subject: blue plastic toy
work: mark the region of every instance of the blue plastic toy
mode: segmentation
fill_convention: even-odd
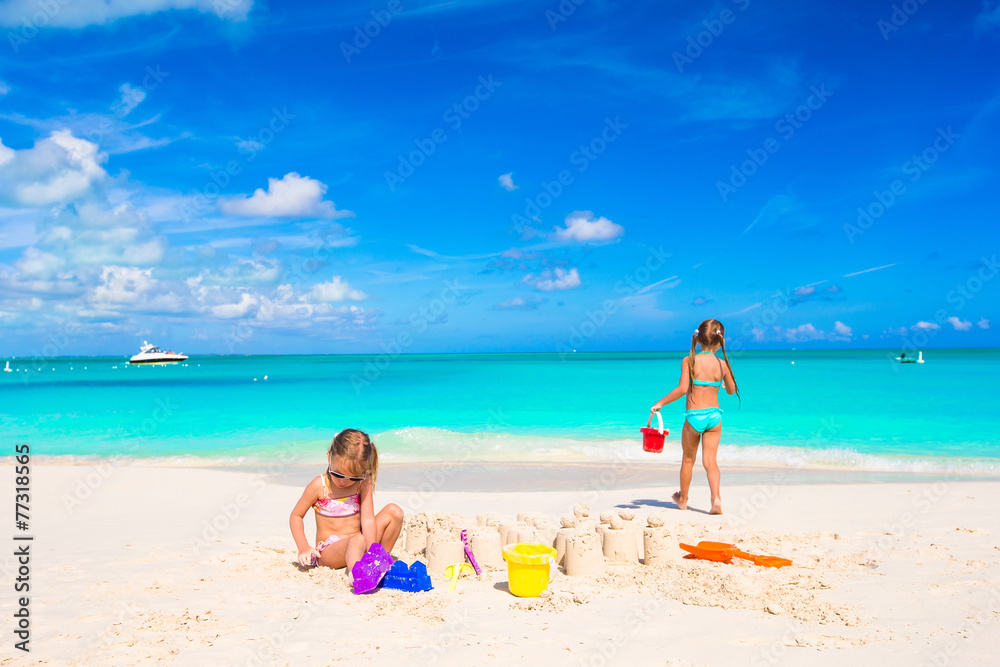
[[[430,591],[433,587],[424,563],[416,561],[408,567],[404,561],[396,561],[385,576],[382,583],[383,588],[401,590],[411,592]]]
[[[354,594],[362,594],[372,591],[377,587],[392,565],[392,559],[380,543],[374,543],[358,562],[352,567],[352,576]]]

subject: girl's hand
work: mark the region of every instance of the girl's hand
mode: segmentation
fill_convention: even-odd
[[[650,411],[655,413],[659,411],[662,406],[658,404],[656,404],[651,407]]]
[[[298,562],[304,567],[312,567],[316,565],[320,557],[319,551],[312,547],[299,551],[298,556]]]

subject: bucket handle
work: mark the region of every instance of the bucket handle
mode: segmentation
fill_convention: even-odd
[[[659,411],[655,411],[655,413],[651,411],[649,418],[647,422],[647,429],[651,426],[653,415],[655,414],[657,418],[658,422],[658,429],[660,434],[663,435],[664,433],[664,429],[662,417]]]

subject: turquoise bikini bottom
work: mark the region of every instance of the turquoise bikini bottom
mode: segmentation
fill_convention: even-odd
[[[684,413],[686,420],[697,432],[702,433],[715,427],[721,423],[723,410],[720,408],[708,408],[702,409],[688,410]]]

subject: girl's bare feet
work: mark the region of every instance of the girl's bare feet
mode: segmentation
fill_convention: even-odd
[[[677,505],[679,510],[687,510],[686,499],[682,500],[681,496],[680,491],[673,493],[672,498]]]
[[[720,515],[723,513],[721,507],[721,498],[719,499],[713,500],[712,507],[709,513],[711,515]]]

